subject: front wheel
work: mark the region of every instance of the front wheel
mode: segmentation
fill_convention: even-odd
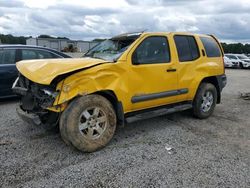
[[[193,105],[193,113],[195,117],[202,119],[208,118],[213,112],[216,105],[217,99],[217,91],[214,85],[210,83],[202,83],[199,87],[194,100]]]
[[[60,130],[62,138],[68,145],[72,145],[78,149],[85,152],[92,152],[97,150],[103,147],[110,141],[114,134],[116,127],[116,115],[112,105],[107,99],[99,95],[88,95],[76,99],[71,103],[63,113],[60,122]]]

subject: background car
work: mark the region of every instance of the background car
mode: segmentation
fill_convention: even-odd
[[[250,58],[243,54],[236,54],[236,57],[241,60],[240,64],[240,68],[250,68]]]
[[[232,62],[236,62],[238,63],[238,67],[241,68],[249,68],[250,66],[250,58],[243,54],[225,54],[225,56],[229,58]]]
[[[231,54],[226,54],[225,53],[224,58],[225,67],[239,68],[239,61],[237,57],[235,55]]]
[[[0,98],[10,97],[15,96],[12,92],[12,85],[15,80],[18,76],[18,72],[15,63],[21,60],[40,59],[62,58],[71,58],[71,57],[65,54],[52,49],[41,47],[36,46],[18,45],[0,45]]]
[[[232,63],[232,62],[228,57],[224,56],[223,59],[224,57],[224,63],[225,67],[231,67],[229,68],[234,67],[238,67],[237,63],[236,65]]]

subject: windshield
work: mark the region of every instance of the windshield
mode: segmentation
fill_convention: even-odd
[[[244,55],[241,55],[237,57],[242,60],[245,59],[250,59],[248,57]]]
[[[235,56],[231,55],[225,55],[226,57],[230,59],[234,59],[237,60],[237,58]]]
[[[84,57],[88,57],[99,58],[108,61],[115,62],[135,40],[137,38],[123,37],[124,38],[119,38],[109,39],[102,42],[93,48],[88,51],[84,56]]]

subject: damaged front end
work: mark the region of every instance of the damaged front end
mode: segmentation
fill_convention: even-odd
[[[44,85],[36,83],[33,82],[22,75],[20,74],[19,76],[14,83],[12,88],[13,92],[21,96],[21,100],[20,105],[17,109],[17,112],[20,117],[25,121],[29,123],[34,123],[38,125],[43,125],[52,127],[56,125],[57,125],[60,113],[47,110],[48,108],[52,107],[55,102],[56,98],[59,94],[59,91],[56,91],[56,85]]]

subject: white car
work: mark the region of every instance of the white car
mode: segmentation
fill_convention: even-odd
[[[225,56],[232,60],[236,61],[238,62],[238,66],[241,68],[250,68],[250,58],[243,54],[226,54]]]
[[[225,67],[231,67],[229,68],[234,67],[234,65],[230,59],[228,57],[224,56],[224,63]],[[237,65],[237,67],[238,67],[238,66]]]
[[[233,55],[229,54],[225,54],[224,59],[225,67],[236,68],[240,67],[239,66],[239,60]]]

